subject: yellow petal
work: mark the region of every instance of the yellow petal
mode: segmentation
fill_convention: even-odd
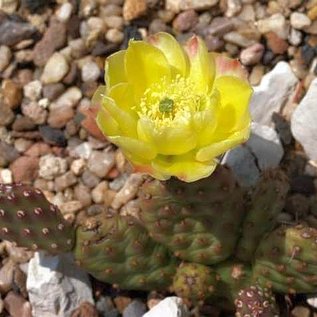
[[[149,143],[154,144],[158,152],[158,153],[166,155],[179,155],[187,152],[193,149],[197,145],[196,135],[193,130],[189,122],[185,121],[174,126],[163,126],[156,128],[153,122],[145,118],[141,118],[138,122],[138,132],[139,138]]]
[[[160,32],[153,35],[148,38],[149,43],[161,50],[164,54],[168,62],[177,72],[183,76],[187,76],[188,66],[188,59],[182,48],[173,36],[164,32]]]
[[[116,104],[122,109],[130,113],[136,113],[133,109],[134,103],[134,99],[133,88],[130,84],[126,83],[119,83],[111,88],[108,93],[108,96],[115,101]]]
[[[120,133],[120,129],[118,124],[112,117],[108,111],[104,108],[100,108],[97,115],[96,120],[97,124],[99,128],[105,136],[109,137],[110,136],[117,135]]]
[[[152,164],[153,168],[158,172],[162,174],[166,177],[170,176],[174,176],[185,182],[193,182],[203,178],[207,177],[212,174],[215,169],[217,165],[216,161],[204,162],[205,163],[198,162],[194,159],[193,154],[186,154],[181,156],[174,156],[166,157],[160,156],[155,159]]]
[[[130,41],[129,46],[126,52],[125,62],[128,81],[132,86],[133,84],[136,99],[137,101],[141,97],[144,92],[151,84],[160,82],[164,76],[167,80],[171,80],[171,70],[166,58],[162,51],[148,43],[141,41]]]
[[[92,98],[92,104],[94,105],[101,106],[103,98],[105,97],[107,93],[105,84],[98,87],[94,93],[93,97]]]
[[[213,82],[215,74],[215,68],[214,61],[209,56],[207,48],[204,42],[197,36],[193,36],[185,45],[185,49],[189,57],[190,63],[189,78],[196,88],[197,92],[204,93],[208,93],[211,89]]]
[[[133,138],[137,135],[136,131],[137,127],[137,122],[135,118],[133,116],[117,106],[113,99],[104,96],[102,106],[110,113],[113,118],[118,124],[120,128],[121,132],[121,134],[125,136],[129,136]]]
[[[125,64],[125,56],[126,52],[125,50],[121,50],[111,55],[106,59],[105,68],[105,82],[107,86],[107,89],[109,89],[113,86],[121,82],[125,82],[127,81],[126,77]]]
[[[155,158],[157,153],[155,149],[152,145],[137,139],[130,138],[130,137],[117,136],[113,136],[108,139],[113,143],[120,147],[124,152],[126,152],[130,153],[130,157],[133,160],[134,155],[137,162],[139,157],[146,160],[151,160]]]
[[[250,124],[250,120],[249,103],[252,93],[252,88],[247,82],[243,81],[236,77],[228,76],[217,77],[214,83],[214,87],[218,90],[220,94],[221,106],[219,110],[218,125],[217,123],[216,133],[222,134],[223,133],[228,134],[228,133],[243,129]]]
[[[214,60],[216,71],[216,77],[225,76],[230,76],[237,77],[245,81],[247,81],[248,77],[248,73],[246,69],[243,66],[237,59],[233,59],[228,57],[223,54],[216,53],[212,52],[213,53],[209,53],[210,59]]]
[[[231,135],[222,141],[214,143],[202,148],[197,152],[196,157],[197,161],[204,162],[209,161],[230,149],[238,145],[239,144],[243,143],[247,140],[249,136],[250,130],[251,129],[247,128],[246,129],[236,132]]]

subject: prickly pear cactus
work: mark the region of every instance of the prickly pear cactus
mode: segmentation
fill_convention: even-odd
[[[264,288],[258,285],[253,285],[239,291],[239,292],[234,302],[236,309],[236,317],[279,317],[279,312],[274,295],[270,289]]]
[[[19,246],[26,247],[32,250],[36,250],[40,249],[45,250],[53,254],[70,251],[73,247],[75,230],[70,224],[66,222],[57,207],[49,203],[41,191],[25,185],[19,184],[12,184],[10,185],[0,184],[0,238],[16,242]]]
[[[248,211],[247,215],[243,222],[242,231],[242,235],[240,239],[235,253],[238,258],[244,261],[250,261],[254,258],[254,253],[259,243],[265,234],[273,230],[276,225],[276,221],[277,217],[282,210],[285,204],[286,195],[289,189],[288,181],[284,173],[278,170],[269,170],[262,176],[250,198],[250,202],[246,203],[246,207]]]
[[[173,252],[175,256],[185,261],[206,264],[213,264],[221,262],[231,255],[235,247],[239,234],[240,224],[244,214],[243,197],[242,191],[238,188],[231,172],[226,167],[219,167],[210,178],[205,179],[189,184],[174,180],[165,182],[153,181],[146,182],[141,189],[140,198],[140,218],[153,239],[165,245]]]
[[[146,290],[157,289],[165,289],[170,285],[177,266],[177,261],[163,245],[159,244],[151,239],[146,231],[134,218],[115,215],[109,213],[86,219],[86,223],[81,226],[77,229],[77,235],[76,246],[74,252],[78,264],[92,274],[96,279],[117,285],[121,288]]]
[[[308,226],[304,223],[294,226],[286,226],[280,227],[269,234],[262,240],[256,253],[253,272],[255,280],[261,285],[272,288],[274,291],[284,293],[307,293],[316,292],[317,286],[317,229]]]

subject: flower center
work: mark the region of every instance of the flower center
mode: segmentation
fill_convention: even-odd
[[[207,100],[206,96],[196,93],[192,82],[188,79],[177,75],[173,81],[168,81],[165,77],[159,82],[153,84],[147,89],[145,91],[140,101],[137,111],[140,117],[146,117],[153,121],[157,127],[164,126],[170,126],[180,119],[186,119],[191,117],[193,113],[205,109]]]

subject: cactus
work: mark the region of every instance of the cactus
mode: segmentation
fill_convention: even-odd
[[[163,246],[150,239],[145,229],[137,223],[135,219],[126,216],[113,215],[109,213],[86,219],[86,223],[79,227],[77,231],[77,238],[74,253],[78,264],[89,272],[99,280],[115,284],[121,288],[149,290],[154,289],[165,289],[170,285],[177,266],[177,260],[171,256],[168,250]]]
[[[279,317],[279,312],[274,295],[270,289],[264,288],[258,285],[253,285],[239,291],[239,292],[234,302],[236,309],[236,317]]]
[[[19,184],[14,184],[10,185],[0,184],[0,221],[1,225],[0,232],[0,237],[3,239],[13,241],[19,245],[34,250],[42,249],[54,254],[70,251],[73,247],[74,243],[74,235],[75,231],[73,227],[68,223],[64,219],[57,207],[48,202],[41,191],[25,185]]]
[[[156,181],[146,182],[141,189],[140,198],[140,217],[153,239],[165,245],[173,252],[175,256],[185,261],[206,264],[214,264],[222,261],[229,257],[232,253],[239,235],[239,227],[244,213],[242,192],[238,187],[230,171],[224,167],[219,167],[213,175],[209,178],[198,181],[193,184],[186,184],[174,179],[163,183]]]

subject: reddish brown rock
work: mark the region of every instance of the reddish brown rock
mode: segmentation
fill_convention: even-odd
[[[68,121],[69,121],[74,117],[74,113],[75,114],[73,109],[69,107],[58,107],[56,108],[51,110],[49,114],[48,120],[48,124],[53,128],[64,128]]]
[[[26,156],[37,157],[43,156],[51,153],[51,149],[49,145],[43,142],[39,142],[35,143],[24,153]]]
[[[10,168],[12,172],[14,181],[17,182],[23,182],[27,183],[31,182],[37,177],[39,165],[39,159],[34,157],[26,156],[21,156],[13,162],[10,166]]]
[[[281,38],[274,32],[269,32],[265,34],[265,35],[267,42],[268,47],[271,49],[274,54],[284,54],[287,50],[289,45],[288,45],[287,41]]]
[[[21,86],[12,80],[11,79],[7,79],[2,82],[2,89],[3,99],[6,104],[12,109],[14,109],[18,107],[21,103],[23,95],[22,96],[22,91]]]
[[[16,294],[16,293],[12,291],[7,294],[7,295],[4,300],[4,306],[5,308],[9,313],[12,317],[32,317],[32,309],[31,304],[22,297],[22,295]]]
[[[198,22],[198,15],[195,10],[188,10],[181,13],[174,19],[173,23],[173,27],[176,31],[180,32],[184,32],[189,30],[193,28]]]
[[[66,25],[54,19],[52,19],[50,23],[49,27],[42,38],[35,46],[33,52],[34,59],[34,63],[38,66],[44,66],[53,53],[64,46],[66,42]]]
[[[78,309],[77,309],[72,313],[71,317],[98,317],[99,315],[97,309],[91,303],[87,302],[83,302]]]

